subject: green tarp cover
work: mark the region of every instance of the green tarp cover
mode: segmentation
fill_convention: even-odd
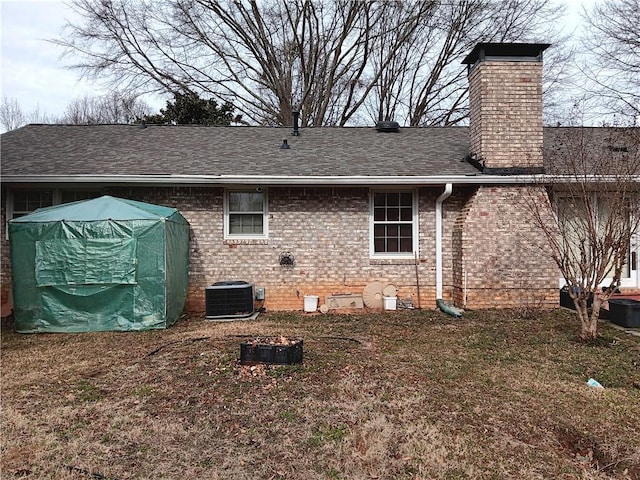
[[[136,284],[136,240],[132,238],[105,239],[101,238],[91,239],[61,239],[36,241],[36,255],[35,262],[37,286],[67,285]]]
[[[106,196],[101,198],[40,209],[29,215],[12,220],[9,228],[16,330],[20,332],[73,332],[115,330],[142,330],[167,327],[176,322],[184,307],[188,286],[188,257],[189,225],[178,211],[172,208]]]

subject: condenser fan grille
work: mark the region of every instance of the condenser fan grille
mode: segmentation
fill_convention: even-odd
[[[222,281],[205,288],[205,316],[210,319],[221,318],[238,318],[251,316],[254,312],[254,285],[243,281]]]

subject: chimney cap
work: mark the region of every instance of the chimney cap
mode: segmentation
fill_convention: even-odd
[[[462,63],[471,66],[481,60],[524,61],[542,61],[542,52],[552,44],[545,43],[478,43],[474,48],[464,59]]]

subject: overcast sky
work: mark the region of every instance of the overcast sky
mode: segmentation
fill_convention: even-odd
[[[58,36],[66,19],[71,17],[73,12],[60,1],[48,0],[1,0],[2,44],[2,95],[11,98],[16,98],[25,113],[37,108],[44,113],[58,115],[62,113],[71,99],[82,96],[86,93],[98,95],[103,92],[85,82],[78,81],[76,73],[65,69],[60,57],[62,52],[60,48],[47,42],[46,39]]]
[[[24,112],[28,113],[38,108],[40,113],[55,116],[61,115],[71,100],[85,95],[96,96],[106,93],[100,87],[78,79],[77,73],[63,68],[70,63],[68,59],[60,59],[63,50],[45,40],[60,36],[65,21],[73,18],[74,12],[60,0],[0,0],[1,10],[1,84],[2,96],[16,99]],[[557,0],[568,5],[568,14],[565,24],[567,29],[571,31],[580,23],[577,13],[582,3],[592,4],[594,0]],[[164,102],[159,99],[146,99],[154,111],[164,106]]]
[[[65,68],[71,61],[60,57],[64,50],[46,40],[59,37],[66,21],[76,18],[74,12],[61,0],[0,0],[1,30],[1,84],[2,96],[16,99],[25,114],[37,109],[43,114],[58,116],[62,114],[71,100],[85,96],[98,96],[107,92],[99,86],[79,79],[77,72]],[[165,105],[161,99],[146,99],[150,106],[156,110]]]

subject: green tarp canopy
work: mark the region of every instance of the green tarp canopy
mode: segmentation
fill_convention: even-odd
[[[166,328],[177,321],[184,307],[188,286],[189,224],[177,209],[107,196],[99,198],[39,209],[31,214],[11,220],[9,224],[9,235],[13,288],[14,310],[16,330],[23,333],[44,332],[128,331]]]

